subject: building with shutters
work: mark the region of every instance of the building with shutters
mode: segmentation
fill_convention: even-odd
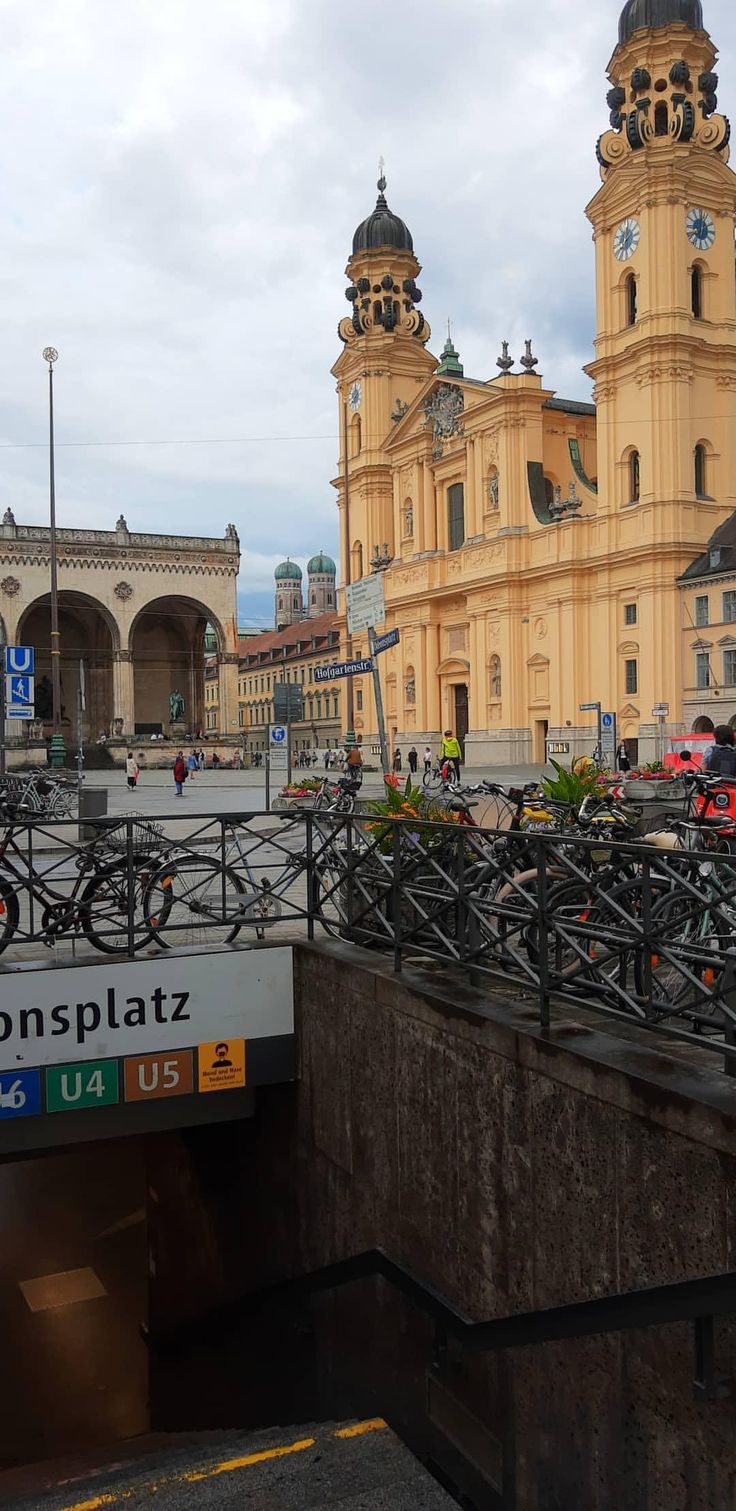
[[[736,281],[734,277],[735,176],[729,167],[729,124],[718,108],[715,46],[705,30],[701,0],[627,0],[608,72],[609,125],[596,146],[600,184],[587,207],[594,242],[597,309],[592,404],[567,401],[545,383],[531,342],[522,354],[502,349],[495,374],[467,375],[450,335],[440,359],[432,355],[412,234],[388,203],[383,176],[375,209],[356,230],[347,269],[349,312],[338,326],[343,348],[334,368],[340,404],[341,458],[336,480],[344,577],[349,584],[375,570],[384,572],[387,628],[399,627],[401,643],[380,658],[389,743],[437,743],[443,728],[457,731],[472,765],[543,761],[549,742],[569,745],[571,754],[593,748],[593,715],[580,713],[580,704],[598,701],[617,715],[619,730],[642,760],[655,754],[655,704],[669,703],[673,730],[681,729],[692,712],[692,656],[683,633],[680,579],[736,505]],[[346,723],[370,742],[377,728],[369,677],[346,692]],[[365,656],[366,634],[349,637],[341,599],[342,651]]]

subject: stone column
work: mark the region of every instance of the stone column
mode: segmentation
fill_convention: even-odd
[[[131,652],[127,650],[121,650],[115,654],[113,665],[113,720],[122,720],[122,728],[121,732],[123,736],[133,736],[135,726],[134,687],[134,669]],[[113,723],[113,733],[117,726]]]

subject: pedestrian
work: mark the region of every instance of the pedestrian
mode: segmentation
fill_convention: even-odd
[[[187,759],[187,769],[190,777],[194,779],[195,774],[198,769],[198,760],[196,752],[193,749]]]
[[[424,769],[424,774],[425,778],[429,777],[431,770],[433,757],[431,747],[426,744],[423,757]]]
[[[316,764],[318,759],[318,754],[316,746],[312,754],[312,764],[313,768]]]
[[[326,772],[329,770],[330,764],[330,752],[328,747],[324,753],[324,768]]]
[[[132,752],[129,751],[126,758],[125,767],[128,789],[134,790],[137,783],[139,772],[139,767]]]
[[[454,772],[455,779],[459,784],[460,778],[460,768],[462,756],[462,751],[458,740],[453,734],[452,730],[448,729],[444,733],[441,749],[441,759],[448,762]]]
[[[626,744],[623,740],[618,747],[616,755],[616,762],[617,770],[625,774],[631,770]]]
[[[395,774],[401,773],[402,767],[402,757],[400,748],[396,747],[393,757],[393,770]]]
[[[362,753],[359,745],[355,744],[348,748],[345,753],[345,764],[347,772],[347,777],[358,787],[362,781]]]
[[[198,753],[198,766],[200,771],[205,769],[205,755],[204,751],[201,747]]]
[[[183,797],[183,785],[187,778],[187,766],[183,756],[183,752],[179,751],[175,760],[173,768],[173,775],[177,796]]]
[[[715,746],[707,752],[703,765],[703,770],[725,777],[736,777],[736,750],[734,746],[734,732],[728,725],[720,725],[715,730]]]
[[[408,754],[408,759],[410,771],[413,775],[417,773],[418,765],[418,753],[415,747],[413,745]]]
[[[213,752],[212,757],[212,769],[216,770],[219,769],[220,764],[220,760],[219,756],[217,752]]]

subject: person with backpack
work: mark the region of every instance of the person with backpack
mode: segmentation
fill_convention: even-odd
[[[715,730],[715,745],[708,753],[705,759],[703,769],[708,772],[727,778],[736,778],[736,748],[734,748],[734,732],[728,725],[720,725]]]

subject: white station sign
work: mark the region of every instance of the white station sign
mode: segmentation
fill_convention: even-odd
[[[52,968],[25,966],[3,970],[0,980],[0,1072],[196,1047],[216,1041],[247,1040],[294,1033],[292,949],[279,947],[251,952],[211,952],[200,955],[170,955],[162,952],[152,959],[76,967]]]

